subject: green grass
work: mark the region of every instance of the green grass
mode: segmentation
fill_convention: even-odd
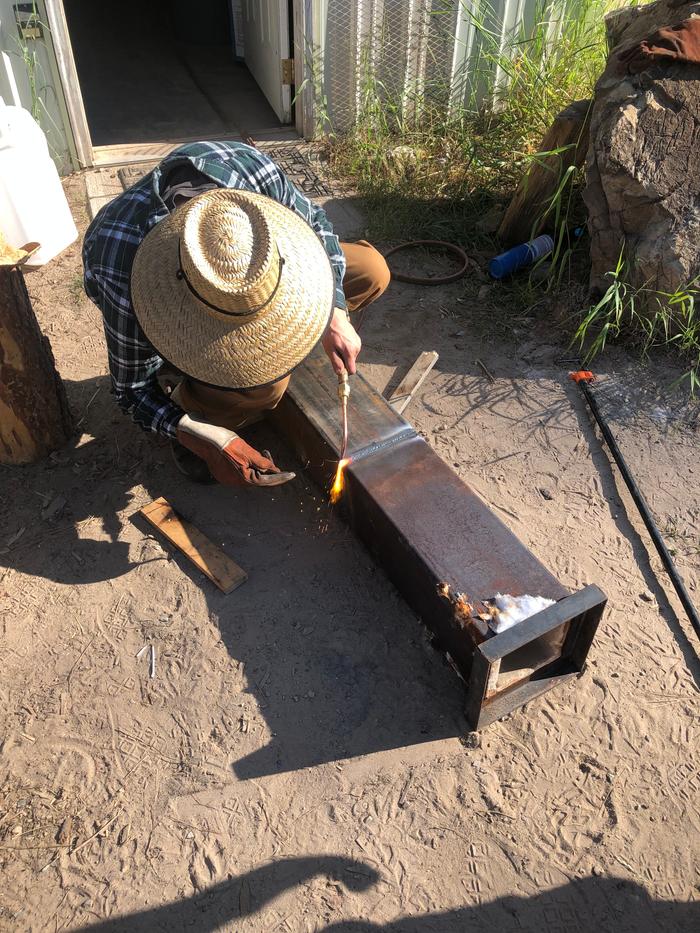
[[[8,48],[3,50],[20,59],[26,73],[29,93],[29,110],[33,118],[42,128],[46,134],[52,157],[56,157],[58,154],[52,141],[54,133],[60,135],[62,131],[51,114],[47,102],[50,95],[56,95],[51,80],[46,77],[39,54],[40,42],[43,47],[43,40],[25,39],[13,33],[14,24],[8,31],[11,40]],[[50,35],[50,28],[40,18],[36,0],[32,0],[31,14],[32,22],[43,29],[45,36]]]
[[[665,538],[670,539],[674,546],[669,548],[671,555],[675,557],[679,549],[684,556],[694,556],[700,554],[700,541],[696,535],[686,532],[679,528],[679,519],[672,517],[667,520],[666,525],[662,531]]]
[[[687,369],[677,382],[686,386],[693,397],[700,393],[700,317],[697,312],[700,299],[700,282],[696,279],[672,293],[630,284],[627,265],[621,250],[616,269],[609,273],[610,285],[600,300],[589,308],[583,317],[574,336],[574,341],[584,353],[583,361],[588,364],[611,342],[623,338],[637,345],[643,356],[648,356],[651,351],[659,348],[675,351],[680,358],[687,361]]]
[[[444,105],[449,90],[433,86],[423,89],[409,107],[392,96],[367,67],[362,68],[360,106],[356,125],[350,133],[335,135],[324,110],[324,101],[316,100],[326,132],[330,131],[330,156],[336,172],[353,179],[367,209],[368,234],[377,240],[449,239],[470,250],[494,253],[501,249],[494,235],[501,214],[532,162],[556,154],[537,151],[555,116],[571,102],[590,97],[607,59],[604,14],[623,3],[618,0],[563,0],[542,7],[531,28],[513,31],[503,46],[487,1],[471,14],[478,50],[459,89],[463,105],[449,116]],[[609,273],[611,284],[601,300],[586,309],[588,272],[587,237],[578,243],[569,236],[573,227],[585,223],[586,213],[580,195],[583,179],[579,169],[561,169],[556,193],[539,218],[533,217],[533,228],[545,216],[556,243],[546,275],[519,276],[499,286],[503,311],[511,319],[556,305],[561,329],[574,337],[588,362],[612,341],[624,340],[638,347],[643,356],[660,347],[676,352],[689,365],[681,380],[694,395],[700,391],[700,320],[696,315],[700,286],[693,281],[671,295],[627,283],[623,261]]]
[[[582,0],[574,5],[559,4],[560,35],[552,42],[553,19],[542,12],[528,31],[519,30],[510,36],[502,48],[487,5],[471,16],[479,49],[462,81],[460,97],[465,103],[450,116],[442,105],[430,102],[445,99],[445,92],[433,86],[409,111],[416,116],[405,117],[400,106],[366,67],[361,80],[361,104],[356,127],[348,134],[332,137],[331,154],[336,170],[352,177],[366,202],[371,235],[378,239],[444,238],[469,246],[488,248],[493,245],[492,231],[482,218],[504,206],[533,159],[542,157],[537,148],[555,116],[570,102],[589,96],[606,60],[603,12],[611,7],[611,0]],[[551,207],[560,224],[577,210],[570,201],[576,173],[571,171],[563,181]]]
[[[74,305],[79,306],[85,298],[84,281],[82,273],[76,273],[72,278],[68,286],[68,290]]]

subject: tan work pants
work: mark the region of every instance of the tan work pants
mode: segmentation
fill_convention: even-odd
[[[199,414],[211,423],[236,430],[257,421],[262,413],[277,406],[288,386],[290,377],[286,377],[272,384],[259,388],[244,390],[226,390],[207,386],[186,376],[173,392],[172,399],[188,413]],[[386,262],[379,252],[365,240],[355,243],[340,243],[347,263],[343,285],[349,312],[361,310],[379,297],[388,287],[390,275]]]

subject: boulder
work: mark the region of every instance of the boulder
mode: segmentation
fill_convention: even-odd
[[[636,285],[672,292],[700,277],[700,64],[658,64],[637,75],[621,74],[616,56],[664,26],[674,24],[700,13],[700,2],[682,3],[677,0],[661,0],[655,3],[610,14],[606,21],[611,52],[606,69],[596,85],[587,162],[587,183],[584,197],[588,210],[591,241],[591,289],[599,295],[611,282],[605,274],[615,269],[622,248],[627,262],[626,279]]]

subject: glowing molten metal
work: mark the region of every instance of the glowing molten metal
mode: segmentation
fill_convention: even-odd
[[[344,472],[345,468],[351,463],[351,458],[346,458],[339,460],[333,483],[330,490],[330,500],[331,504],[336,504],[339,500],[342,494],[345,485]]]

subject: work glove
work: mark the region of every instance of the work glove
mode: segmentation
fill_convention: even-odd
[[[196,416],[185,414],[178,423],[177,436],[178,442],[198,456],[206,462],[213,477],[221,484],[232,486],[252,485],[257,486],[278,486],[295,478],[295,472],[280,472],[267,451],[262,454],[249,445],[234,432],[226,428],[211,424]]]
[[[633,74],[638,73],[655,64],[665,62],[672,64],[679,62],[691,64],[700,64],[700,18],[689,18],[677,25],[663,27],[642,41],[629,48],[618,53],[618,67],[621,72]]]

